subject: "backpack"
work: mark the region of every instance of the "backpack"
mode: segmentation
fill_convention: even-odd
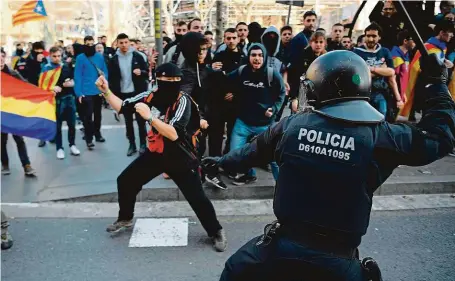
[[[268,86],[270,87],[272,86],[273,78],[273,73],[274,69],[271,67],[267,66],[267,74]],[[243,65],[238,68],[239,76],[241,75],[243,71],[246,66],[247,65]]]

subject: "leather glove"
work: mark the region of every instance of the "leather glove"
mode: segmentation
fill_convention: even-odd
[[[448,80],[448,72],[447,68],[444,63],[444,61],[440,59],[438,55],[434,54],[430,54],[427,56],[423,56],[420,58],[421,76],[425,83],[426,84],[446,84]]]
[[[216,174],[218,174],[218,170],[220,163],[220,157],[204,157],[201,161],[201,165],[204,172],[211,175]]]

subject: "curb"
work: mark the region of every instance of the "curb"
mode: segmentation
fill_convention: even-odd
[[[395,178],[391,178],[375,191],[375,195],[404,195],[427,194],[455,193],[455,175],[437,176],[432,177],[424,176],[414,176]],[[274,187],[269,184],[250,185],[240,186],[229,186],[227,190],[221,190],[215,187],[207,185],[203,189],[210,200],[230,200],[253,199],[272,199],[274,195]],[[186,199],[178,188],[174,187],[166,188],[144,188],[137,197],[137,202],[156,201],[182,201]],[[52,200],[45,200],[40,202],[117,202],[117,192],[111,192],[107,193]]]

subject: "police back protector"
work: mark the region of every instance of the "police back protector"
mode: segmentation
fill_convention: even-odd
[[[274,200],[274,210],[277,217],[283,224],[310,225],[342,233],[349,237],[357,237],[360,244],[360,237],[366,233],[372,204],[372,192],[368,187],[369,176],[368,171],[371,162],[374,147],[373,136],[375,124],[361,124],[335,119],[314,111],[300,113],[290,117],[287,121],[285,132],[276,149],[276,158],[280,168]]]

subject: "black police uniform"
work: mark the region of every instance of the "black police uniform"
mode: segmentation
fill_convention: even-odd
[[[162,137],[163,142],[160,150],[158,132],[151,128],[148,137],[149,142],[147,150],[133,161],[117,178],[119,210],[118,221],[131,220],[134,215],[134,208],[137,195],[146,183],[163,173],[167,173],[180,189],[199,219],[202,225],[210,237],[214,237],[222,228],[217,218],[213,205],[204,193],[199,173],[199,163],[190,137],[199,127],[199,116],[196,105],[192,100],[190,96],[182,92],[179,93],[180,83],[163,81],[158,80],[158,90],[148,91],[123,101],[122,108],[126,107],[139,102],[143,102],[160,110],[164,122],[174,127],[178,135],[178,139],[174,141]],[[168,63],[160,66],[157,70],[157,76],[175,77],[182,76],[182,72],[173,64]]]
[[[239,150],[233,151],[221,158],[209,158],[203,161],[207,169],[218,165],[227,170],[241,170],[251,166],[259,166],[274,160],[281,166],[274,198],[274,212],[279,222],[266,228],[266,235],[255,238],[245,245],[227,261],[220,280],[232,280],[369,280],[358,258],[357,248],[369,224],[373,193],[392,173],[400,165],[418,166],[428,164],[447,155],[453,148],[455,141],[455,104],[443,82],[445,75],[438,77],[428,77],[428,72],[433,75],[444,72],[440,62],[432,56],[420,64],[427,67],[427,80],[430,84],[426,89],[426,101],[427,109],[418,126],[386,123],[382,115],[367,103],[371,81],[366,64],[360,57],[350,51],[334,51],[317,58],[307,71],[307,76],[311,82],[316,100],[314,108],[286,118],[275,124],[249,144]]]

